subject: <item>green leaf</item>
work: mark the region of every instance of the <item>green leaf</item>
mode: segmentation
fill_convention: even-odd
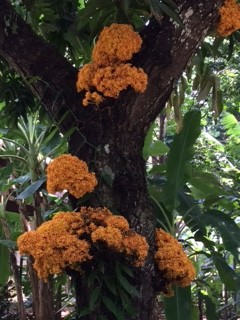
[[[91,310],[89,308],[85,308],[81,310],[78,316],[78,318],[84,317],[85,316],[91,313]]]
[[[0,245],[2,245],[10,249],[16,249],[17,246],[15,241],[10,240],[6,239],[0,239]]]
[[[180,191],[178,195],[179,202],[179,206],[178,210],[179,214],[183,217],[184,221],[189,228],[194,232],[198,230],[200,230],[201,234],[205,234],[206,233],[205,224],[201,221],[202,212],[199,206],[191,195],[187,194],[187,192],[181,191]]]
[[[103,302],[109,311],[113,313],[115,316],[116,312],[116,306],[114,302],[108,297],[107,296],[103,296],[102,299]]]
[[[158,0],[148,0],[148,1],[150,5],[151,11],[157,21],[160,23],[163,17],[163,13],[160,7],[160,1]]]
[[[9,188],[10,182],[12,185],[12,183],[9,179],[9,178],[12,173],[13,169],[13,165],[12,163],[8,163],[6,167],[0,168],[0,178],[1,176],[0,185],[0,189],[3,193],[3,191],[7,191]]]
[[[189,183],[194,187],[199,190],[207,197],[211,195],[228,195],[228,194],[224,189],[218,179],[215,175],[208,172],[206,172],[194,170],[192,176],[189,180]]]
[[[113,277],[109,276],[105,276],[104,279],[103,279],[107,287],[112,294],[116,296],[117,294],[117,289],[116,285],[115,280]]]
[[[90,310],[94,310],[95,305],[96,305],[98,298],[99,300],[101,289],[100,287],[95,287],[97,288],[94,288],[92,292],[90,294],[89,304]]]
[[[153,165],[152,169],[149,171],[149,175],[155,175],[162,174],[166,172],[166,165],[164,164],[160,165]]]
[[[191,287],[189,286],[184,288],[179,287],[175,287],[174,290],[174,296],[169,298],[164,298],[164,304],[166,316],[167,320],[193,320],[192,317],[192,306],[191,291]]]
[[[47,132],[47,127],[44,132],[43,130],[41,133],[42,134],[41,138],[41,142],[40,144],[45,146],[49,144],[51,144],[52,140],[54,139],[55,135],[59,135],[59,129],[57,128],[52,129],[52,131],[51,132]],[[39,136],[36,142],[38,143],[39,143]],[[38,145],[36,143],[34,144]]]
[[[151,143],[147,151],[148,152],[148,156],[160,156],[167,153],[169,150],[168,146],[161,141],[155,141]]]
[[[113,300],[110,298],[106,296],[104,296],[103,295],[102,300],[107,309],[112,313],[113,313],[117,320],[125,320],[125,318],[124,314],[122,310],[118,308],[117,307]]]
[[[111,175],[107,173],[103,173],[102,176],[103,179],[107,185],[107,186],[112,187],[113,181],[113,179]]]
[[[183,24],[182,20],[177,12],[172,9],[171,7],[166,4],[162,2],[159,3],[160,10],[166,14],[168,16],[174,21],[178,23],[182,28],[184,28],[184,24]]]
[[[1,168],[0,171],[1,177],[1,181],[7,179],[5,180],[9,179],[9,178],[12,173],[13,169],[13,165],[12,163],[8,163],[6,166]],[[1,159],[1,154],[0,157]]]
[[[157,227],[163,228],[164,230],[169,232],[170,234],[172,231],[174,218],[172,212],[170,212],[163,207],[160,201],[158,201],[153,195],[149,196],[151,197],[153,209],[156,216],[157,222]]]
[[[127,279],[123,276],[118,276],[118,279],[123,289],[127,292],[132,296],[134,296],[139,297],[140,295],[139,291],[133,286],[131,285]]]
[[[119,291],[122,304],[123,308],[127,313],[133,317],[136,315],[136,308],[135,310],[134,305],[130,297],[124,290],[121,290]]]
[[[164,1],[166,4],[174,9],[178,9],[178,7],[174,1],[172,0],[164,0]]]
[[[220,232],[225,248],[232,253],[237,260],[239,259],[238,256],[238,251],[240,244],[240,229],[236,223],[229,216],[224,213],[220,211],[215,210],[211,210],[201,216],[201,219],[204,224],[215,228]]]
[[[43,179],[40,179],[34,182],[29,186],[22,192],[16,197],[16,200],[23,200],[29,197],[30,196],[32,196],[42,185],[46,180],[46,178],[41,178]]]
[[[196,110],[188,112],[184,117],[182,131],[178,134],[176,134],[171,145],[167,160],[167,164],[166,175],[167,180],[163,188],[164,196],[163,200],[165,204],[170,211],[177,207],[177,193],[184,185],[188,180],[188,175],[187,173],[188,165],[193,156],[193,146],[201,131],[200,124],[201,115],[200,111]]]
[[[0,286],[6,283],[10,275],[10,268],[9,255],[9,251],[7,247],[3,245],[0,244]]]
[[[10,266],[9,255],[10,253],[8,248],[4,245],[0,243],[0,286],[5,284],[7,281],[9,277],[11,272],[10,270]],[[0,223],[0,237],[3,237],[3,233],[2,228]]]
[[[14,183],[19,184],[24,184],[26,182],[30,180],[30,175],[28,172],[28,174],[21,176],[17,177],[19,178],[14,179]]]
[[[136,288],[132,285],[131,285],[127,279],[122,273],[119,265],[117,264],[115,268],[116,273],[117,277],[117,279],[119,282],[119,283],[124,290],[132,296],[140,297],[140,294]]]
[[[122,271],[128,275],[129,277],[134,278],[134,276],[132,268],[130,266],[123,263],[120,263],[119,265]]]
[[[236,118],[233,114],[227,113],[226,114],[222,119],[222,124],[228,129],[232,127],[233,126],[238,125],[238,122]]]
[[[218,320],[218,317],[216,311],[216,305],[208,295],[201,295],[205,303],[206,309],[206,314],[207,320]]]
[[[120,290],[120,292],[119,290],[120,296],[124,310],[129,304],[130,306],[131,302],[129,295],[124,291],[124,290]]]
[[[87,278],[87,283],[88,287],[91,287],[94,283],[96,279],[98,282],[99,278],[99,271],[97,270],[93,270],[95,271],[91,271],[91,272]]]
[[[240,290],[240,278],[238,274],[234,271],[218,253],[214,252],[211,253],[213,260],[213,261],[218,271],[220,277],[223,282],[226,286],[227,290],[234,291],[236,292]]]
[[[227,113],[222,119],[222,123],[229,136],[238,137],[240,136],[240,124],[239,124],[237,119],[236,118],[233,114]]]

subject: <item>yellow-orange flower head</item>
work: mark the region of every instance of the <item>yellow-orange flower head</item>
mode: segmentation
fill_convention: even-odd
[[[78,92],[85,90],[87,91],[83,102],[83,106],[86,106],[91,103],[99,104],[107,97],[117,98],[122,90],[131,87],[137,92],[141,93],[145,91],[147,84],[147,76],[143,70],[143,69],[134,67],[130,64],[123,63],[132,58],[133,54],[138,52],[141,48],[142,40],[140,36],[134,31],[131,25],[121,24],[112,24],[112,25],[103,29],[95,46],[92,53],[92,63],[86,65],[79,70],[76,86]],[[94,91],[95,88],[98,91]]]
[[[20,254],[26,254],[31,256],[34,258],[34,262],[33,266],[37,273],[38,277],[43,279],[46,281],[49,275],[61,273],[67,267],[75,269],[78,264],[83,262],[92,258],[92,257],[89,253],[90,245],[85,239],[79,239],[78,234],[73,226],[74,224],[78,225],[77,230],[81,228],[83,222],[79,213],[74,213],[67,212],[58,214],[61,216],[56,215],[52,220],[44,223],[35,231],[26,232],[18,238],[17,243],[19,248]]]
[[[104,249],[106,251],[111,250],[116,253],[123,255],[133,265],[139,267],[143,265],[148,252],[148,245],[145,238],[130,230],[127,220],[123,217],[114,215],[106,208],[90,208],[82,207],[80,212],[60,212],[55,215],[52,220],[44,223],[35,231],[26,232],[18,238],[17,243],[19,248],[20,254],[26,254],[34,257],[34,267],[38,276],[46,281],[50,275],[62,273],[66,267],[78,271],[82,263],[93,259],[96,251]]]
[[[122,24],[118,24],[114,23],[111,25],[103,29],[93,50],[92,55],[92,59],[95,64],[99,66],[106,66],[120,62],[124,62],[130,60],[135,52],[136,54],[140,49],[142,44],[142,40],[140,36],[133,29],[132,25]]]
[[[94,174],[89,172],[88,168],[86,163],[75,156],[72,156],[68,154],[64,154],[56,158],[48,165],[47,170],[47,191],[50,193],[54,193],[60,191],[66,190],[77,199],[81,197],[88,192],[91,192],[97,184],[97,181]]]
[[[144,237],[129,229],[129,225],[126,219],[122,216],[113,215],[105,208],[105,212],[101,211],[101,214],[96,215],[94,211],[91,214],[91,219],[93,222],[91,225],[92,230],[91,237],[93,243],[97,243],[105,245],[109,248],[119,253],[123,253],[133,265],[139,267],[143,266],[148,253],[149,247],[148,243]],[[81,212],[86,211],[86,208],[82,208]],[[96,210],[88,208],[87,210]]]
[[[235,1],[237,0],[225,0],[223,5],[219,10],[220,17],[220,21],[217,27],[217,31],[220,36],[225,37],[230,35],[235,31],[239,29],[240,29],[240,5]]]
[[[120,65],[115,65],[97,69],[92,80],[93,84],[99,92],[104,93],[102,94],[106,97],[118,98],[120,92],[130,86],[137,92],[143,92],[146,88],[147,79],[147,75],[144,73],[143,69],[134,67],[129,64],[118,64]]]
[[[172,295],[171,286],[176,285],[182,287],[189,286],[196,276],[194,267],[184,251],[180,243],[174,238],[172,236],[161,229],[156,229],[155,237],[156,239],[156,246],[155,261],[165,284],[165,289],[164,293],[168,295]]]

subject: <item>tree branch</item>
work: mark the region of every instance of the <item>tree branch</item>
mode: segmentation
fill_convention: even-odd
[[[36,78],[36,81],[31,82],[30,87],[35,95],[46,107],[49,113],[57,120],[61,118],[62,114],[70,108],[72,112],[65,124],[66,130],[69,124],[74,124],[74,106],[79,105],[79,96],[76,91],[75,86],[77,71],[65,58],[60,55],[55,47],[47,43],[35,34],[31,28],[15,11],[8,0],[0,0],[0,55],[7,60],[11,68],[15,70],[21,76],[26,80],[32,77]]]
[[[1,0],[0,23],[0,53],[9,63],[23,78],[36,77],[38,80],[30,84],[32,90],[45,106],[48,111],[58,121],[66,110],[71,110],[61,127],[63,131],[74,125],[78,126],[85,137],[89,137],[91,144],[94,140],[98,144],[106,133],[106,124],[119,123],[118,128],[132,132],[145,133],[151,123],[163,108],[171,93],[174,86],[208,30],[216,21],[218,14],[218,8],[223,0],[204,0],[194,1],[180,0],[176,1],[180,9],[180,15],[184,24],[184,29],[173,22],[167,17],[162,20],[161,25],[152,19],[147,27],[142,31],[143,47],[139,54],[134,59],[134,64],[143,68],[148,75],[149,79],[146,92],[142,94],[136,94],[130,89],[123,92],[117,100],[109,99],[98,109],[94,107],[82,108],[81,103],[84,94],[77,94],[75,86],[77,71],[64,57],[60,55],[55,47],[47,43],[35,34],[32,30],[14,10],[8,0]]]
[[[127,93],[125,97],[116,101],[115,105],[122,109],[126,108],[127,112],[124,118],[128,119],[128,129],[133,132],[144,129],[144,125],[148,124],[154,121],[157,116],[164,107],[170,95],[178,80],[181,76],[189,61],[193,56],[210,28],[216,23],[218,16],[218,7],[222,4],[223,0],[185,1],[177,0],[181,18],[185,27],[183,28],[167,17],[163,19],[160,25],[153,19],[146,28],[142,31],[143,44],[143,48],[135,58],[134,64],[142,67],[149,77],[147,89],[144,94],[134,94],[132,91]]]

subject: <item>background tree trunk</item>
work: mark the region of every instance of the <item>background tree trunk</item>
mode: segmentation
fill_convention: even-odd
[[[1,0],[0,23],[0,53],[22,77],[36,76],[39,80],[31,84],[32,90],[56,121],[68,110],[68,115],[60,125],[62,132],[66,132],[71,126],[75,126],[76,130],[69,139],[69,151],[87,162],[92,170],[96,172],[99,182],[95,195],[89,201],[89,205],[96,206],[105,206],[126,217],[134,229],[146,237],[153,251],[155,220],[148,194],[145,173],[145,163],[142,157],[142,149],[145,136],[151,124],[163,108],[179,78],[202,41],[210,27],[215,25],[218,15],[218,8],[223,0],[201,0],[197,1],[185,0],[176,0],[184,27],[178,26],[167,17],[163,18],[160,24],[152,19],[142,32],[143,46],[132,62],[137,66],[142,67],[148,75],[148,85],[144,94],[137,94],[130,90],[123,91],[117,100],[108,99],[97,108],[93,106],[86,108],[81,108],[82,94],[77,94],[75,88],[77,70],[58,53],[56,49],[35,35],[29,26],[19,17],[15,20],[17,24],[17,34],[12,33],[11,27],[7,27],[4,19],[6,15],[16,15],[7,0]],[[138,278],[141,297],[136,304],[138,313],[137,320],[155,319],[152,310],[157,291],[154,285],[157,281],[153,261],[153,253],[151,250],[146,265],[140,270]]]

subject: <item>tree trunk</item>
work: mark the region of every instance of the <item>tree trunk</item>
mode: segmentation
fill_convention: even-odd
[[[13,34],[9,27],[5,33],[6,26],[4,16],[13,11],[7,0],[1,0],[0,25],[0,53],[22,77],[37,76],[40,80],[31,84],[31,88],[34,93],[42,102],[48,111],[57,121],[66,110],[70,111],[60,126],[63,132],[75,125],[76,130],[69,139],[69,151],[87,162],[91,170],[97,173],[99,184],[93,196],[89,201],[89,206],[105,206],[126,217],[130,223],[131,227],[146,237],[151,247],[146,264],[139,272],[137,284],[141,293],[140,299],[136,302],[137,312],[136,320],[157,319],[154,315],[154,302],[158,290],[155,285],[157,281],[153,259],[155,219],[148,195],[145,174],[145,163],[142,157],[142,148],[147,130],[163,108],[179,78],[202,41],[210,27],[215,24],[218,16],[218,8],[223,0],[201,0],[197,1],[183,0],[176,0],[184,27],[178,26],[167,17],[163,18],[160,24],[152,19],[142,32],[143,46],[132,62],[137,66],[142,67],[148,75],[148,85],[145,94],[137,94],[130,90],[121,93],[117,100],[108,99],[97,108],[90,106],[82,109],[80,103],[84,94],[77,94],[75,88],[77,72],[55,49],[36,36],[20,17],[17,21],[18,25],[17,35]],[[75,277],[75,287],[78,288],[78,278]]]
[[[31,287],[32,291],[33,311],[34,316],[36,320],[55,320],[55,313],[53,296],[53,292],[52,283],[51,281],[47,282],[47,283],[37,277],[37,275],[33,267],[33,261],[30,259],[28,259],[28,269],[30,277]]]

